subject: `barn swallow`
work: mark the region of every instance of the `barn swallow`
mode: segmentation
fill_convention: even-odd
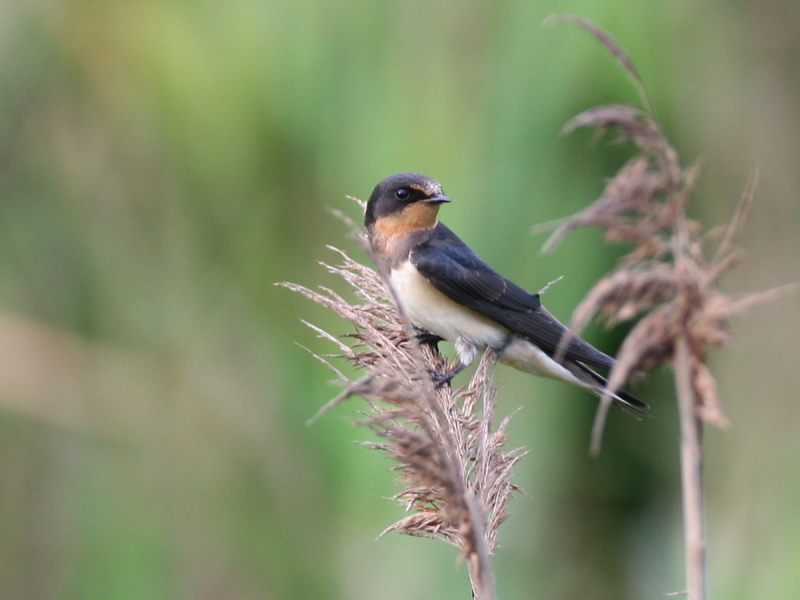
[[[381,273],[388,281],[396,301],[410,322],[416,327],[454,344],[460,364],[448,373],[434,376],[438,384],[447,382],[476,359],[478,352],[490,347],[496,351],[499,361],[525,372],[570,382],[603,397],[607,380],[591,368],[612,369],[615,360],[572,333],[542,306],[539,294],[529,293],[492,269],[447,227],[437,220],[440,206],[450,201],[437,181],[418,173],[399,173],[382,180],[374,189],[367,204],[365,222],[373,258]],[[649,407],[624,390],[610,395],[618,405],[641,411]]]

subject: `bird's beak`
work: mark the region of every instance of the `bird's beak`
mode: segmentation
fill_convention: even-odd
[[[439,204],[451,202],[450,198],[442,194],[437,195],[432,197],[425,200],[426,203],[435,204]]]

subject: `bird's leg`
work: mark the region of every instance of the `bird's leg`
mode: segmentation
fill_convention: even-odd
[[[414,327],[416,340],[421,345],[429,346],[435,353],[439,353],[438,343],[445,340],[444,338],[427,330],[418,327]],[[431,379],[437,388],[448,382],[465,367],[460,367],[444,373],[431,369],[427,369]]]
[[[438,343],[445,340],[444,338],[424,329],[419,328],[415,328],[415,336],[419,344],[424,345],[428,345],[438,352]]]
[[[459,365],[445,373],[432,373],[431,378],[437,388],[450,383],[452,379],[472,363],[477,355],[478,347],[472,342],[461,336],[459,336],[454,344],[460,360]]]
[[[467,364],[461,363],[459,365],[449,371],[444,373],[432,371],[430,371],[432,381],[437,389],[446,384],[450,384],[451,380],[468,366]]]

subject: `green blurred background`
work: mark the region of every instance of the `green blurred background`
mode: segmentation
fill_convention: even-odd
[[[377,534],[404,514],[389,498],[397,489],[385,457],[351,443],[372,434],[351,424],[361,406],[353,400],[310,427],[305,420],[338,391],[329,372],[294,342],[321,353],[334,350],[301,324],[301,317],[340,334],[349,327],[309,301],[272,284],[283,280],[347,290],[316,263],[337,260],[324,246],[331,243],[367,260],[326,206],[360,217],[346,194],[366,198],[377,181],[394,171],[417,170],[436,177],[455,201],[443,208],[443,219],[496,268],[533,291],[562,274],[566,278],[547,293],[547,304],[562,320],[620,253],[593,231],[580,231],[545,258],[531,225],[573,213],[590,202],[627,156],[625,148],[593,144],[587,131],[563,138],[559,127],[575,113],[599,103],[637,100],[625,76],[597,43],[571,26],[541,27],[552,12],[576,12],[612,32],[633,57],[649,87],[658,114],[687,165],[702,156],[705,176],[689,210],[709,227],[727,221],[753,167],[761,169],[757,200],[743,240],[749,258],[723,285],[734,294],[800,280],[800,5],[794,0],[372,1],[11,0],[0,5],[0,599],[417,599],[469,597],[467,570],[443,542]],[[658,373],[635,390],[653,405],[653,418],[640,422],[613,413],[601,458],[586,456],[595,402],[587,394],[499,367],[500,412],[515,412],[509,443],[530,448],[514,479],[528,493],[515,498],[495,561],[500,598],[611,599],[657,598],[683,587],[676,418],[669,372]],[[795,383],[800,346],[800,301],[795,297],[758,309],[734,324],[737,343],[711,357],[732,428],[706,435],[710,586],[713,598],[800,598],[800,410]],[[589,339],[613,353],[623,332],[594,328]]]

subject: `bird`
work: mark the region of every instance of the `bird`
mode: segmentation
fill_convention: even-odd
[[[453,343],[460,363],[446,373],[431,374],[438,387],[448,382],[474,361],[480,351],[490,348],[496,351],[498,361],[527,373],[564,381],[588,390],[601,398],[605,395],[607,380],[593,368],[611,370],[615,364],[615,360],[570,331],[542,306],[540,294],[529,292],[498,273],[474,253],[463,241],[437,218],[442,204],[451,202],[438,181],[418,173],[405,172],[392,175],[378,182],[367,203],[364,221],[372,257],[380,273],[387,281],[395,302],[412,325],[421,331],[420,340],[434,343],[443,340]],[[650,407],[626,391],[620,390],[609,394],[618,406],[640,412]]]

